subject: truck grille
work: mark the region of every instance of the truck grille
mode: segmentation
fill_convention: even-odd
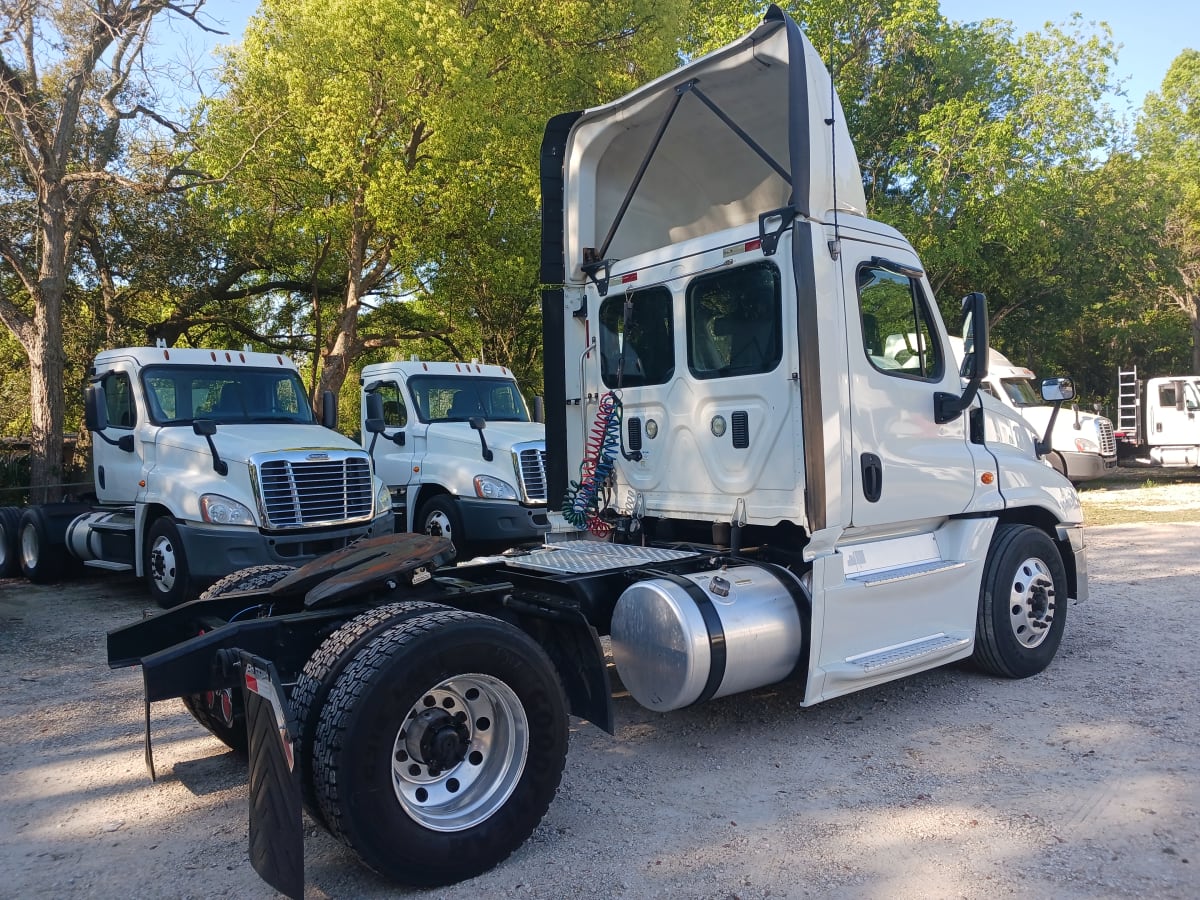
[[[1114,434],[1114,429],[1111,421],[1104,417],[1099,417],[1098,422],[1099,442],[1100,452],[1103,457],[1111,457],[1116,455],[1116,446]]]
[[[520,491],[525,502],[544,504],[547,498],[547,487],[545,469],[545,445],[539,442],[535,444],[520,444],[513,447],[514,461],[520,483]]]
[[[363,456],[349,456],[335,452],[306,453],[298,452],[282,458],[257,459],[252,461],[265,526],[269,528],[292,528],[345,523],[370,519],[373,511],[373,486],[369,461]]]

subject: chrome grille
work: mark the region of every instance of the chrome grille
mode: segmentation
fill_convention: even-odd
[[[1114,429],[1111,421],[1104,417],[1100,417],[1098,421],[1099,443],[1101,456],[1110,457],[1116,455],[1116,446],[1114,434]]]
[[[371,517],[373,510],[373,487],[369,461],[363,456],[345,456],[333,453],[297,454],[282,458],[259,459],[254,461],[261,506],[266,528],[291,528],[365,520]]]
[[[520,484],[520,491],[525,502],[546,503],[547,487],[545,469],[545,446],[539,442],[535,444],[520,444],[513,447],[514,461]]]

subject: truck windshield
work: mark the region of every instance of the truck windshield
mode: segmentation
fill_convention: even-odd
[[[490,421],[530,421],[527,407],[515,381],[511,379],[468,376],[421,375],[409,378],[407,384],[420,420],[427,423],[466,421],[470,418],[481,416]]]
[[[295,371],[206,366],[157,366],[147,368],[142,375],[151,419],[157,425],[189,425],[196,419],[210,419],[220,423],[313,423],[314,417],[301,381]]]
[[[1007,378],[1000,381],[1013,406],[1019,408],[1044,405],[1044,402],[1035,389],[1028,378]]]

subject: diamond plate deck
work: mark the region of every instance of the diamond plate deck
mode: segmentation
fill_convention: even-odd
[[[538,549],[525,556],[505,559],[505,564],[514,568],[559,574],[588,574],[640,565],[678,560],[700,556],[698,552],[615,544],[605,542],[584,540],[560,543]]]

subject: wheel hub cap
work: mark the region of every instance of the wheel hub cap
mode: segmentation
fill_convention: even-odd
[[[394,742],[391,767],[394,791],[403,810],[417,823],[434,831],[450,832],[468,829],[492,816],[509,799],[523,772],[530,741],[530,727],[522,702],[507,684],[487,674],[466,674],[447,679],[425,692],[408,712]]]
[[[176,575],[176,563],[174,549],[170,541],[164,537],[159,537],[153,544],[151,552],[151,568],[154,581],[159,585],[164,592],[168,592],[173,588]]]
[[[1053,578],[1045,562],[1038,558],[1028,558],[1017,568],[1010,591],[1010,620],[1016,639],[1027,648],[1037,647],[1043,642],[1049,633],[1055,615],[1056,595]]]

